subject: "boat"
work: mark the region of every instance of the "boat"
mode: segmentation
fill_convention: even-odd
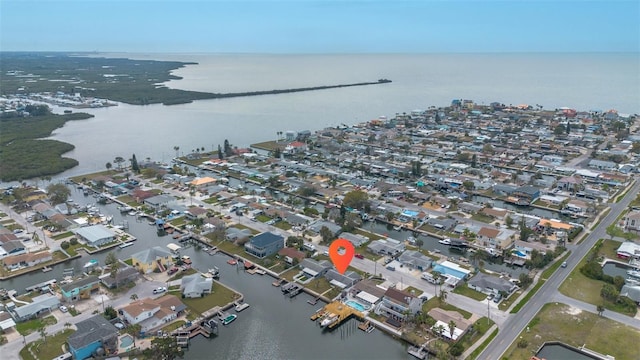
[[[222,324],[225,325],[227,325],[234,321],[237,317],[237,315],[235,314],[230,314],[222,320]]]
[[[42,268],[42,272],[48,272],[54,270],[50,267],[46,266]]]
[[[437,241],[441,244],[445,245],[449,245],[451,244],[451,240],[448,238],[444,238],[444,239]]]
[[[132,211],[133,209],[132,207],[124,205],[125,206],[120,206],[119,205],[118,210],[123,213],[126,212]]]
[[[262,269],[255,269],[255,273],[261,275],[265,275],[266,273],[266,271]]]
[[[93,267],[98,265],[98,260],[94,259],[91,259],[91,260],[84,264],[83,268],[85,269]]]
[[[247,303],[241,303],[243,304],[238,304],[235,306],[235,310],[236,312],[240,312],[246,309],[251,306]]]
[[[327,327],[339,320],[339,316],[336,314],[331,313],[324,318],[323,318],[320,324],[321,327]]]
[[[138,211],[132,210],[128,212],[128,215],[133,216],[134,216],[138,213],[136,212]]]
[[[212,275],[212,277],[217,278],[219,278],[219,270],[218,268],[214,266],[213,268],[208,269],[208,273]]]
[[[272,284],[273,286],[278,287],[282,285],[285,280],[283,279],[279,279],[275,281]]]
[[[233,265],[237,265],[237,260],[233,259],[229,259],[227,262],[228,264]]]
[[[245,269],[250,269],[256,266],[252,263],[246,260],[243,260]]]
[[[393,228],[395,231],[399,231],[403,229],[402,228],[399,224],[398,226],[394,226]]]
[[[122,249],[133,245],[135,243],[131,242],[126,242],[120,245],[119,246],[120,249]]]
[[[367,321],[360,323],[358,326],[359,329],[364,331],[368,333],[372,332],[374,329],[374,327],[368,319]]]

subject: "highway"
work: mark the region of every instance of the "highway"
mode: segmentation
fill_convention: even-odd
[[[600,238],[607,238],[606,227],[613,223],[622,212],[627,209],[631,201],[635,199],[640,189],[640,183],[635,182],[628,194],[618,203],[610,203],[610,212],[603,218],[595,229],[578,245],[571,244],[567,248],[573,252],[567,260],[568,266],[564,268],[559,268],[516,315],[510,315],[502,325],[498,334],[494,339],[476,359],[489,360],[501,359],[506,351],[533,318],[541,309],[543,305],[551,301],[561,301],[570,299],[560,294],[557,290],[562,283],[577,266],[580,261]],[[637,319],[618,314],[612,316],[611,311],[605,311],[604,315],[622,323],[639,328],[640,323]],[[582,309],[591,306],[591,311],[595,312],[595,306],[577,301],[572,303],[567,301],[568,305],[581,305]]]

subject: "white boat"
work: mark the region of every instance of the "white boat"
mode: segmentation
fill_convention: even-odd
[[[403,228],[399,225],[392,228],[396,231],[399,231]]]
[[[236,312],[240,312],[246,309],[251,306],[247,303],[241,303],[243,304],[238,304],[235,306],[235,310]]]
[[[448,238],[444,238],[444,239],[437,241],[441,244],[445,245],[449,245],[451,244],[451,240]]]
[[[42,272],[48,272],[54,270],[50,267],[46,266],[42,268]]]
[[[136,212],[138,211],[133,210],[129,211],[128,215],[133,216],[134,216],[138,213]]]
[[[233,314],[231,314],[222,319],[222,323],[223,325],[227,325],[234,321],[237,317],[237,315]]]
[[[120,249],[122,249],[133,245],[135,243],[131,242],[126,242],[120,245],[119,246]]]
[[[98,265],[98,261],[94,259],[92,259],[86,263],[85,264],[83,267],[84,268],[90,268]]]
[[[258,269],[260,268],[256,269],[255,268],[255,273],[261,275],[265,275],[266,273],[266,271],[262,269]]]
[[[321,327],[326,327],[332,324],[337,321],[338,321],[339,317],[337,314],[335,314],[331,313],[322,320],[320,324]]]

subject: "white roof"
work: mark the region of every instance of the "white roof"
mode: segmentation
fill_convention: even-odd
[[[379,298],[365,291],[361,291],[355,296],[358,298],[367,302],[371,304],[374,304],[378,302]]]
[[[303,272],[308,274],[314,277],[318,275],[318,272],[306,267],[303,270]]]
[[[438,320],[434,326],[431,328],[434,329],[437,325],[443,326],[445,330],[443,331],[442,336],[447,337],[445,338],[456,340],[463,334],[463,330],[460,329],[456,327],[454,328],[453,337],[452,337],[450,332],[449,325],[439,320]]]
[[[330,283],[331,284],[340,288],[343,289],[347,287],[347,285],[340,282],[334,279],[335,280],[331,280]]]
[[[463,272],[466,276],[467,275],[471,273],[471,271],[464,268],[452,262],[448,261],[445,261],[439,265],[453,269],[457,271]]]
[[[177,251],[181,249],[181,247],[174,243],[169,243],[167,246],[168,249],[172,251]]]

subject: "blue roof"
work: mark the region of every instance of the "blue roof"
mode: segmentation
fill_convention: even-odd
[[[282,241],[285,239],[281,236],[270,232],[266,232],[258,235],[257,235],[251,239],[251,242],[254,246],[259,247],[264,247],[269,245],[275,242]]]

